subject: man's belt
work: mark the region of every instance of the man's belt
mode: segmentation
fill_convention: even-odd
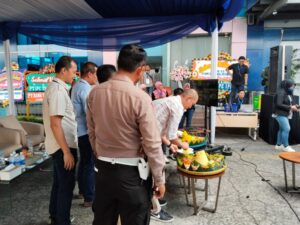
[[[116,158],[104,157],[100,156],[99,155],[98,160],[111,163],[112,164],[118,164],[130,166],[138,166],[139,163],[142,158],[139,157],[135,158]]]

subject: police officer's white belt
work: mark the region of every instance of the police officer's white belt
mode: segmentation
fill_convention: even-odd
[[[99,160],[111,163],[112,164],[118,164],[130,166],[138,166],[139,163],[142,158],[138,157],[134,158],[115,158],[105,157],[99,156],[98,159]]]

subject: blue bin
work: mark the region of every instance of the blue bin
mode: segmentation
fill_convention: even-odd
[[[230,106],[227,102],[225,105],[224,103],[224,112],[230,112]]]
[[[238,112],[238,105],[235,103],[233,103],[231,107],[231,112]]]

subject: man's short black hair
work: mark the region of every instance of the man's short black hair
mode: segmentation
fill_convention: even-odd
[[[174,96],[180,95],[185,91],[181,88],[176,88],[173,92]]]
[[[245,60],[247,59],[243,56],[241,56],[237,59],[240,60]]]
[[[102,83],[107,81],[111,78],[113,73],[116,72],[116,69],[114,65],[106,64],[103,65],[98,67],[97,72],[97,78],[99,83]]]
[[[55,73],[59,73],[63,68],[67,69],[67,70],[71,68],[71,62],[77,63],[69,56],[62,56],[62,58],[61,56],[55,65]]]
[[[97,65],[95,63],[91,62],[85,62],[81,67],[80,74],[81,78],[82,78],[86,77],[89,72],[91,73],[95,73],[97,69]]]
[[[128,72],[134,72],[138,67],[146,64],[147,56],[147,54],[145,50],[141,47],[137,45],[133,44],[129,44],[122,47],[122,48],[120,51],[117,62],[118,69],[124,70]]]

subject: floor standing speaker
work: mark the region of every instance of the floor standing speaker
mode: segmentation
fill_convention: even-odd
[[[259,132],[259,136],[266,142],[270,144],[274,145],[276,144],[278,128],[278,124],[276,120],[272,116],[273,113],[275,108],[275,95],[264,94],[262,95],[261,104],[260,121]],[[289,144],[293,145],[294,144],[300,144],[300,120],[299,113],[293,113],[293,119],[289,120],[291,128],[291,130],[289,136]],[[299,96],[294,96],[294,102],[299,105]]]
[[[272,47],[270,50],[270,69],[269,80],[268,93],[271,94],[276,94],[277,90],[279,89],[280,83],[283,79],[287,79],[290,78],[291,74],[291,64],[292,60],[293,50],[292,46],[288,46],[282,45],[284,46],[280,46]]]

